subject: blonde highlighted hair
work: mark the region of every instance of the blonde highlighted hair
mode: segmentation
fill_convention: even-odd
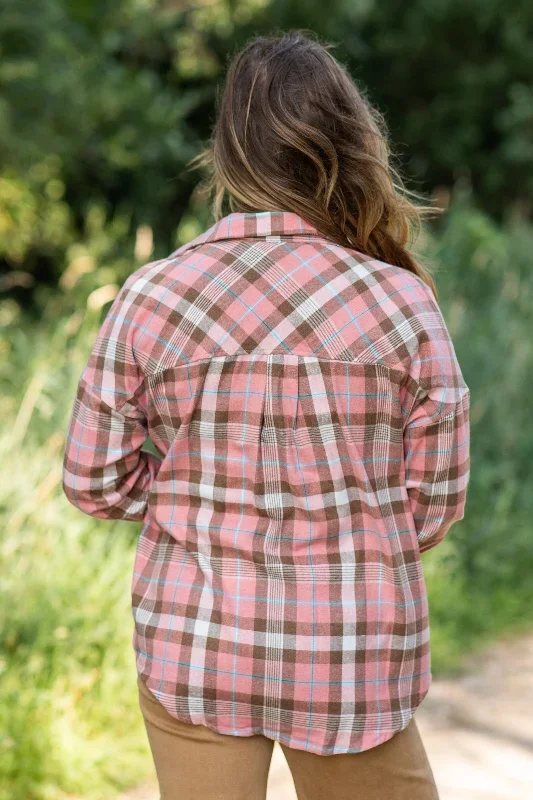
[[[212,210],[216,221],[228,211],[292,211],[306,219],[327,239],[416,274],[436,292],[432,276],[410,251],[421,229],[422,218],[437,213],[435,208],[414,203],[418,196],[406,190],[397,171],[393,166],[383,117],[367,100],[343,67],[329,51],[331,45],[323,45],[299,30],[276,36],[255,38],[236,54],[230,64],[218,106],[216,120],[208,147],[191,161],[191,165],[209,170],[204,186],[212,196]]]

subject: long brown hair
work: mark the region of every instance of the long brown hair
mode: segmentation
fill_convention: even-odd
[[[384,118],[370,104],[343,67],[329,52],[330,45],[324,45],[298,30],[276,36],[255,38],[234,56],[228,69],[224,88],[218,102],[217,117],[208,147],[191,161],[192,165],[208,168],[208,177],[204,185],[212,195],[213,214],[216,221],[225,214],[226,199],[230,211],[254,212],[271,210],[294,211],[312,224],[325,238],[384,262],[402,267],[419,276],[436,292],[432,276],[410,251],[420,231],[422,217],[435,213],[435,208],[414,203],[415,195],[405,189],[398,171],[392,165]]]

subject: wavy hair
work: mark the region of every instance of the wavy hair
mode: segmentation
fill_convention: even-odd
[[[306,219],[327,239],[387,263],[399,266],[417,275],[428,284],[436,296],[436,288],[428,269],[415,258],[411,250],[421,230],[422,218],[436,213],[437,209],[416,203],[418,196],[406,190],[398,171],[393,167],[384,118],[371,105],[344,68],[329,51],[332,45],[324,45],[298,30],[276,36],[255,38],[236,54],[229,65],[223,90],[218,98],[216,120],[208,146],[189,163],[193,166],[207,168],[208,174],[203,186],[212,197],[212,210],[216,221],[225,214],[226,201],[230,211],[292,211]]]

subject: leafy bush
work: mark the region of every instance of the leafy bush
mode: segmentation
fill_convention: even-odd
[[[465,520],[451,529],[446,545],[424,556],[430,593],[435,663],[438,668],[459,665],[462,652],[511,626],[519,629],[533,623],[533,551],[531,544],[533,509],[533,427],[531,423],[531,404],[533,365],[533,271],[531,264],[533,229],[519,222],[502,231],[483,214],[459,203],[440,236],[431,243],[430,252],[440,268],[437,277],[442,304],[472,398],[471,417],[472,465]]]
[[[417,0],[381,0],[318,2],[314,0],[222,0],[189,4],[126,0],[90,3],[70,0],[4,0],[0,8],[0,160],[4,166],[0,188],[0,273],[13,273],[5,284],[28,302],[41,284],[54,286],[64,267],[65,250],[82,236],[88,209],[98,206],[107,218],[119,219],[131,241],[139,225],[151,226],[157,246],[156,256],[169,252],[177,222],[191,209],[197,177],[184,167],[208,136],[213,119],[215,94],[229,55],[252,35],[301,26],[338,45],[335,51],[385,114],[404,167],[417,186],[429,192],[437,186],[453,187],[459,179],[473,184],[477,205],[502,219],[512,207],[530,218],[533,183],[532,47],[533,5],[527,0]]]

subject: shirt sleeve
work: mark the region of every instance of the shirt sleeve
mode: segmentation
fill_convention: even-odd
[[[404,451],[406,486],[421,552],[427,551],[441,542],[453,523],[464,517],[470,470],[469,390],[465,383],[447,327],[432,293],[429,298],[425,311],[418,320],[419,331],[417,352],[412,360],[405,393],[407,411],[404,429]]]
[[[119,519],[135,521],[144,519],[149,494],[161,462],[157,456],[141,449],[148,436],[146,413],[146,394],[144,378],[134,357],[133,342],[136,328],[135,317],[140,302],[132,287],[131,275],[115,299],[100,330],[85,368],[80,378],[68,428],[63,461],[63,491],[70,502],[85,513],[98,518]]]

